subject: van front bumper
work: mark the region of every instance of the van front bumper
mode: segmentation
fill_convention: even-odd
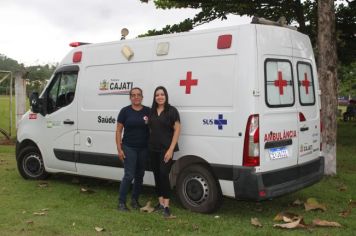
[[[315,160],[295,166],[262,173],[256,173],[253,168],[236,168],[233,170],[236,177],[234,182],[235,198],[240,199],[258,200],[270,199],[289,193],[293,192],[311,185],[320,181],[324,174],[324,157],[320,157]]]

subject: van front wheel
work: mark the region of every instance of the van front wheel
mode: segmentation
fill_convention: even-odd
[[[17,165],[19,172],[23,178],[28,179],[42,180],[47,178],[48,174],[45,170],[45,169],[42,157],[40,152],[37,147],[31,146],[27,146],[20,151],[17,162]]]
[[[215,211],[220,205],[222,197],[220,188],[216,180],[211,173],[207,168],[201,165],[193,165],[189,166],[182,171],[178,178],[176,191],[180,201],[184,207],[191,210],[195,212],[205,213],[209,213]]]

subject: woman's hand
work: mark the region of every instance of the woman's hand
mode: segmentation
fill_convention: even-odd
[[[123,161],[125,159],[125,155],[122,149],[120,150],[118,150],[118,154],[119,160]]]
[[[165,154],[164,158],[164,162],[166,163],[170,161],[172,159],[173,155],[173,150],[169,149],[168,149]]]

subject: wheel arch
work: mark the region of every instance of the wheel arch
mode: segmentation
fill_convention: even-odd
[[[38,146],[34,141],[29,139],[25,139],[25,140],[16,143],[16,158],[17,160],[22,149],[28,146],[32,146],[36,147],[40,152],[40,150]]]
[[[176,160],[173,166],[170,174],[171,180],[171,186],[174,187],[176,186],[176,183],[180,172],[185,168],[190,165],[198,164],[203,166],[208,169],[215,179],[217,183],[217,185],[220,191],[221,191],[221,187],[219,181],[219,180],[213,170],[212,166],[204,159],[198,156],[192,155],[186,155]]]

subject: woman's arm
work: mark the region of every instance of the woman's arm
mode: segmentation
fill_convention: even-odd
[[[122,149],[122,136],[123,124],[119,123],[117,123],[116,134],[116,142],[118,154],[120,160],[123,161],[125,157],[124,153]]]
[[[174,132],[172,140],[169,148],[166,153],[164,157],[164,161],[167,163],[171,158],[172,160],[174,149],[178,141],[180,133],[181,125],[179,121],[176,121],[174,124]]]

